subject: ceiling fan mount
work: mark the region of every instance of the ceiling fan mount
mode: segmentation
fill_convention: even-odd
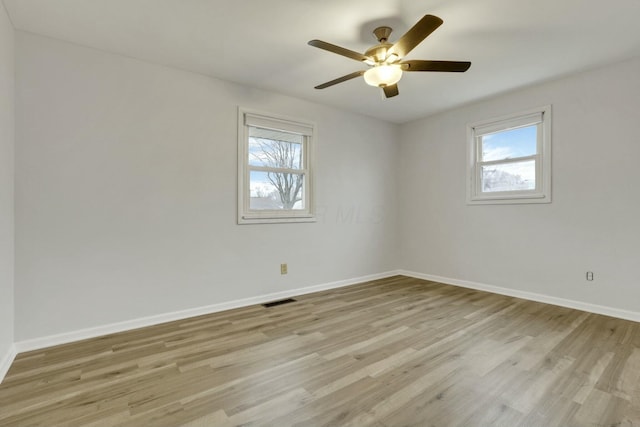
[[[443,23],[442,19],[432,15],[425,15],[394,44],[388,41],[393,29],[387,26],[377,27],[373,32],[379,44],[368,49],[363,54],[319,40],[312,40],[308,42],[309,45],[365,63],[371,68],[354,72],[317,86],[316,89],[323,89],[364,75],[365,83],[382,88],[385,97],[389,98],[399,94],[397,83],[402,77],[403,72],[427,71],[446,72],[465,72],[472,63],[465,61],[402,60],[407,54]]]
[[[374,35],[380,44],[381,43],[387,42],[388,39],[393,30],[392,29],[391,27],[386,26],[382,26],[374,29],[373,32]]]

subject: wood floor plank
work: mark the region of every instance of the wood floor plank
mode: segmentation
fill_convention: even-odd
[[[640,426],[640,323],[400,276],[393,277],[296,297],[296,302],[267,308],[255,305],[19,354],[0,387],[0,426],[183,426],[334,426],[525,427]]]

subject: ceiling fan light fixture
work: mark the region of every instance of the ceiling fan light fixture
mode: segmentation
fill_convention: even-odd
[[[367,84],[376,87],[382,87],[396,84],[402,78],[402,70],[400,65],[396,64],[381,64],[367,70],[364,74],[364,79]]]

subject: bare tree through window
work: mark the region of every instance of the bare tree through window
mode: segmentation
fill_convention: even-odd
[[[276,190],[283,209],[292,210],[297,203],[302,201],[303,175],[294,171],[301,169],[303,162],[303,155],[302,144],[279,140],[256,137],[250,137],[252,149],[250,155],[252,159],[251,163],[258,164],[264,167],[283,170],[278,172],[268,171],[266,174],[267,178]]]

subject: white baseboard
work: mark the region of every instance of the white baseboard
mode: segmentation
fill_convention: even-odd
[[[8,350],[8,351],[0,361],[0,382],[1,384],[5,377],[8,372],[11,365],[17,354],[17,350],[15,344],[12,344]]]
[[[579,310],[633,321],[640,322],[640,312],[630,311],[616,308],[556,297],[530,292],[511,289],[475,282],[462,280],[403,270],[399,270],[398,274],[410,277],[478,290],[545,303]]]
[[[398,275],[398,270],[380,273],[344,280],[268,294],[179,311],[130,320],[101,326],[16,342],[14,347],[18,353],[35,350],[58,345],[125,331],[193,317],[267,302],[315,292],[338,288],[359,283],[380,279]]]

